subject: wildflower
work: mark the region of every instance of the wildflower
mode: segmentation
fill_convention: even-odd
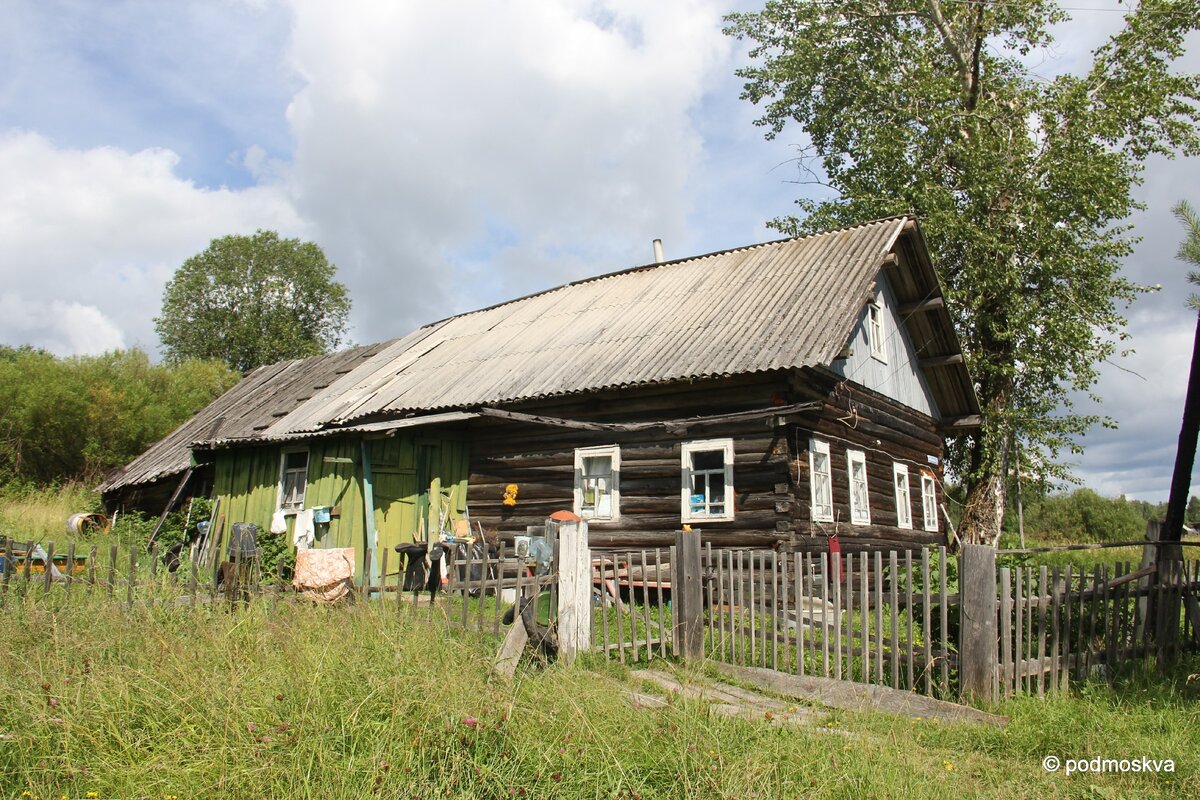
[[[698,749],[697,748],[695,744],[688,744],[687,748],[689,752],[694,752]]]
[[[253,733],[256,729],[256,725],[252,722],[248,722],[246,726],[247,731]]]
[[[49,697],[47,702],[49,706],[53,708],[59,706],[59,700],[53,697]]]
[[[943,765],[947,772],[955,772],[955,765],[951,762],[947,760],[943,760]]]
[[[86,793],[85,797],[90,800],[94,800],[99,797],[98,792],[94,791],[90,791]]]
[[[469,716],[463,719],[462,724],[467,727],[473,729],[478,725],[478,721],[474,716]]]
[[[561,782],[562,776],[560,772],[555,772],[551,774],[551,778],[556,782]]]

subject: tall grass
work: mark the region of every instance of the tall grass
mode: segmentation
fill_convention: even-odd
[[[492,639],[448,633],[444,626],[387,603],[328,609],[266,599],[234,612],[224,607],[135,606],[132,612],[99,596],[56,608],[29,598],[5,597],[5,646],[0,654],[0,796],[129,798],[610,797],[1054,797],[1195,796],[1199,733],[1195,690],[1183,674],[1171,680],[1138,677],[1114,691],[1103,685],[1085,685],[1061,699],[1016,699],[994,709],[1013,718],[1008,730],[950,726],[879,714],[815,714],[816,725],[799,728],[711,716],[703,705],[675,700],[662,710],[633,711],[623,693],[636,685],[625,670],[595,658],[571,668],[527,666],[512,683],[491,677]],[[1040,760],[1049,753],[1063,758],[1148,756],[1178,760],[1174,775],[1087,775],[1071,777],[1043,772]]]

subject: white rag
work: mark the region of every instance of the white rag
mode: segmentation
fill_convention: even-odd
[[[276,511],[272,518],[269,531],[273,534],[282,534],[286,533],[286,519],[284,511],[281,509]]]
[[[315,541],[315,531],[312,509],[306,509],[297,513],[294,518],[293,539],[296,549],[309,549]]]

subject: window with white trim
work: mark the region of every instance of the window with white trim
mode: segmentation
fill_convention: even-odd
[[[912,516],[911,497],[909,485],[909,478],[907,465],[900,463],[893,463],[893,478],[897,520],[897,527],[909,529],[913,528]]]
[[[850,494],[849,499],[851,523],[865,525],[870,524],[869,492],[865,452],[856,450],[847,450],[847,456]]]
[[[278,508],[289,513],[300,511],[303,507],[306,489],[309,452],[305,449],[283,451],[281,458],[281,464]]]
[[[733,459],[734,455],[732,438],[683,443],[681,451],[682,480],[681,501],[683,522],[726,521],[734,519]]]
[[[580,518],[598,521],[611,521],[619,518],[619,490],[620,448],[616,445],[576,449],[574,468],[574,511]]]
[[[936,493],[936,482],[933,476],[927,473],[922,473],[921,484],[923,515],[923,530],[935,532],[939,530]]]
[[[829,445],[821,440],[811,439],[809,451],[811,511],[812,521],[832,522],[834,518],[832,495],[831,464]]]
[[[872,357],[886,363],[886,335],[883,308],[876,302],[872,300],[867,307],[867,337]]]

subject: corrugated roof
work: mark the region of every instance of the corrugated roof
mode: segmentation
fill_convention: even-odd
[[[642,267],[590,279],[435,323],[389,345],[266,431],[271,435],[309,431],[378,416],[501,403],[608,388],[829,363],[843,346],[881,263],[908,220],[896,218],[797,239],[791,239]]]
[[[109,477],[97,489],[105,493],[127,486],[150,483],[184,471],[191,463],[190,443],[217,438],[249,438],[260,434],[303,402],[347,373],[357,364],[389,344],[379,343],[328,355],[284,361],[252,370],[235,386],[163,439],[153,445],[119,472]]]
[[[880,271],[905,231],[901,280],[893,281],[902,304],[941,294],[914,221],[900,216],[835,231],[745,247],[607,274],[436,322],[399,339],[339,354],[263,367],[101,487],[105,490],[150,481],[187,468],[190,442],[207,441],[210,446],[283,439],[378,420],[627,386],[830,364],[845,345]],[[966,368],[959,364],[924,367],[943,415],[979,413]],[[905,320],[924,357],[959,353],[958,343],[945,310]],[[231,426],[209,431],[217,417]]]

